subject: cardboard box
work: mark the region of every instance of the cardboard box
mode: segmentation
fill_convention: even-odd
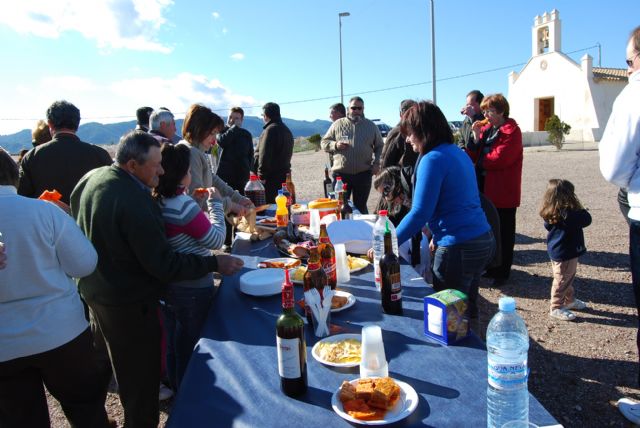
[[[466,309],[468,307],[466,294],[458,290],[448,289],[433,294],[424,298],[424,334],[446,345],[452,344],[468,336],[469,334],[469,322]]]

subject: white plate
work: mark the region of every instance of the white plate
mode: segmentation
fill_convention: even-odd
[[[356,362],[340,363],[331,362],[321,359],[317,352],[320,344],[330,342],[328,343],[349,339],[356,339],[361,342],[361,334],[338,334],[323,339],[317,342],[312,349],[312,357],[322,364],[335,367],[352,367],[359,366],[360,361]]]
[[[262,269],[257,269],[243,274],[239,280],[239,286],[241,291],[246,294],[254,296],[269,296],[281,293],[281,288],[284,281],[284,270],[280,268],[266,268]]]
[[[339,290],[335,290],[335,295],[340,296],[347,297],[347,303],[343,306],[339,308],[334,309],[330,309],[332,313],[339,312],[348,308],[349,308],[355,304],[356,300],[355,296],[345,291]]]
[[[301,261],[298,259],[286,257],[281,257],[283,258],[275,258],[262,260],[262,261],[257,264],[260,265],[260,263],[281,263],[285,265],[289,265],[292,267],[296,267],[300,265]],[[261,268],[259,265],[258,267]]]
[[[400,387],[400,398],[394,407],[386,412],[384,419],[380,420],[373,420],[367,421],[354,418],[343,411],[343,407],[338,397],[340,388],[338,388],[332,397],[332,408],[337,414],[346,420],[355,423],[365,425],[384,425],[399,421],[409,416],[417,408],[418,402],[418,396],[414,388],[408,384],[399,380],[393,379],[396,384]],[[353,379],[351,383],[355,383],[359,379]]]

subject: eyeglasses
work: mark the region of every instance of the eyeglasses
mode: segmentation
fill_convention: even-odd
[[[627,60],[625,61],[628,66],[628,67],[632,67],[634,59],[640,55],[640,53],[637,53],[629,59],[625,59]]]
[[[351,106],[350,109],[353,110],[363,110],[363,107],[357,106]]]
[[[495,114],[496,112],[496,110],[492,109],[486,109],[488,110],[483,110],[482,113],[485,117],[486,116],[489,114]]]

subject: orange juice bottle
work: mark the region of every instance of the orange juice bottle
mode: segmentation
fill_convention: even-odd
[[[287,227],[288,223],[287,197],[284,195],[282,190],[278,190],[278,195],[275,200],[277,206],[276,211],[276,224],[277,228]]]

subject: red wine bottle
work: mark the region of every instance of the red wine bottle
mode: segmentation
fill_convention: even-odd
[[[298,396],[304,394],[307,390],[307,379],[306,346],[303,320],[296,312],[294,308],[294,295],[293,286],[289,277],[289,271],[285,269],[285,280],[282,285],[282,303],[283,311],[276,323],[277,355],[281,389],[286,396]]]
[[[381,280],[381,303],[384,312],[388,314],[400,315],[403,311],[402,304],[402,295],[401,284],[400,265],[398,259],[393,250],[392,241],[392,236],[387,221],[386,230],[384,236],[384,254],[379,261]]]

